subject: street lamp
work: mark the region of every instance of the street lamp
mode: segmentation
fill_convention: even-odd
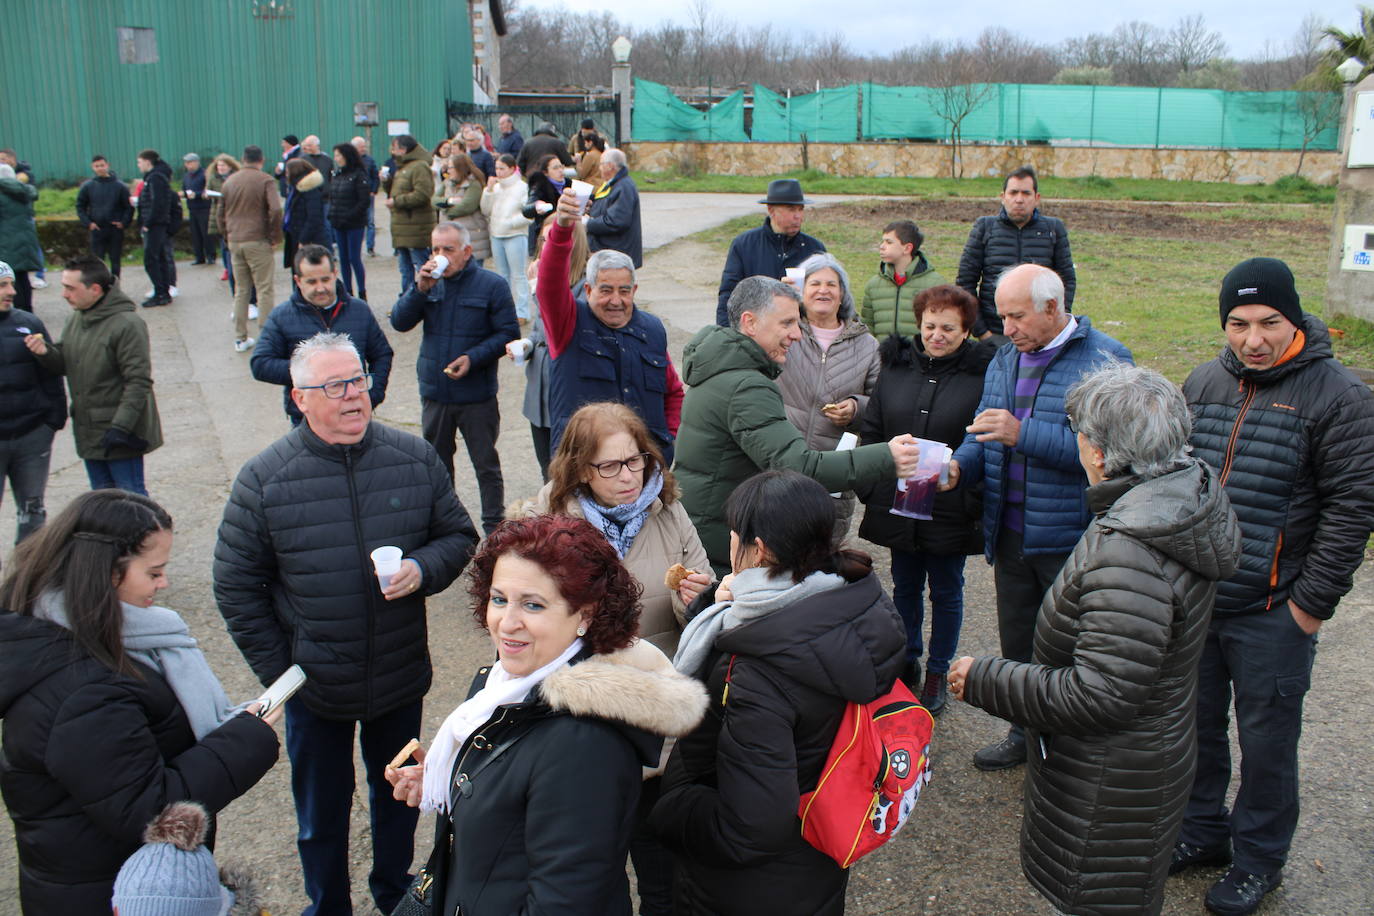
[[[1335,68],[1336,73],[1343,83],[1337,141],[1337,152],[1345,152],[1345,138],[1347,113],[1353,86],[1363,72],[1365,67],[1364,63],[1352,55]]]
[[[622,35],[615,39],[611,46],[614,62],[618,64],[625,64],[629,62],[632,45],[629,39]]]
[[[1355,57],[1348,57],[1345,61],[1335,68],[1336,73],[1343,83],[1350,84],[1358,80],[1365,67],[1364,63]]]

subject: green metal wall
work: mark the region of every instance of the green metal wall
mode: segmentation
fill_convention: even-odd
[[[149,146],[177,165],[185,152],[238,154],[246,143],[261,145],[271,163],[283,134],[318,134],[325,149],[362,132],[352,124],[354,102],[379,102],[381,126],[373,130],[373,149],[385,156],[387,119],[408,119],[418,140],[427,147],[446,132],[446,100],[472,101],[472,41],[464,0],[284,0],[292,15],[281,19],[254,16],[265,0],[5,0],[4,50],[0,54],[0,146],[8,146],[33,165],[39,180],[88,178],[91,154],[105,153],[123,178],[136,177],[135,155]],[[155,28],[158,63],[120,64],[117,27]]]

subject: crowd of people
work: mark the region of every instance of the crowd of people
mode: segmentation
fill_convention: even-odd
[[[587,124],[565,144],[546,123],[527,142],[504,115],[496,138],[474,124],[428,149],[402,134],[379,167],[361,137],[322,153],[319,138],[287,136],[271,173],[257,145],[203,167],[188,155],[180,192],[156,150],[140,152],[141,187],[126,189],[99,156],[78,201],[93,249],[61,272],[70,315],[58,339],[30,311],[32,185],[1,160],[0,273],[0,466],[17,500],[17,544],[0,583],[0,715],[5,721],[0,786],[15,826],[24,912],[223,912],[147,908],[170,900],[231,901],[236,883],[205,870],[218,813],[276,763],[283,717],[308,914],[351,913],[348,844],[358,742],[369,789],[372,899],[387,914],[410,901],[435,913],[631,913],[628,861],[643,914],[843,913],[848,870],[802,838],[799,800],[817,787],[843,713],[904,684],[933,716],[960,701],[1007,721],[1007,735],[973,755],[982,771],[1027,765],[1022,860],[1026,877],[1058,913],[1159,913],[1167,877],[1194,866],[1226,866],[1205,897],[1212,913],[1250,914],[1281,881],[1298,817],[1297,745],[1319,628],[1350,588],[1374,522],[1374,395],[1332,356],[1328,329],[1303,309],[1291,270],[1264,256],[1236,264],[1219,284],[1223,349],[1178,388],[1073,309],[1076,280],[1065,224],[1040,212],[1036,173],[1023,167],[1005,177],[1000,211],[973,223],[953,284],[931,269],[914,221],[883,226],[874,273],[859,288],[822,241],[802,232],[809,202],[793,178],[769,184],[764,223],[733,240],[720,281],[716,315],[674,359],[664,322],[637,303],[642,210],[626,157]],[[237,471],[213,552],[214,595],[229,634],[264,687],[300,666],[305,686],[283,704],[231,705],[177,612],[156,605],[172,550],[172,518],[148,496],[142,458],[163,443],[146,328],[118,276],[124,228],[139,223],[153,308],[172,301],[176,271],[169,244],[185,202],[197,265],[225,261],[234,296],[235,343],[256,379],[281,386],[291,429]],[[417,748],[431,675],[425,604],[465,573],[473,616],[493,645],[464,702]],[[402,292],[386,314],[393,332],[419,331],[420,437],[377,421],[395,355],[365,293],[377,192],[388,209]],[[545,485],[536,493],[508,494],[500,462],[497,365],[503,357],[525,365],[524,409]],[[1000,656],[958,657],[966,557],[981,554],[993,568]],[[47,522],[43,494],[53,436],[69,420],[92,487]],[[455,494],[457,437],[463,437],[481,500],[480,532]],[[419,876],[411,874],[419,813],[435,813],[435,850]],[[859,536],[891,552],[888,581],[848,535],[860,503]],[[1229,807],[1231,698],[1242,750],[1239,790]],[[279,302],[271,280],[278,243],[292,272],[292,295]],[[403,558],[384,573],[371,559],[385,547]]]

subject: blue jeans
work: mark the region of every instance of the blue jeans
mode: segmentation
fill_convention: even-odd
[[[408,886],[419,810],[394,799],[383,768],[409,739],[420,733],[422,705],[420,700],[368,721],[324,719],[309,710],[298,696],[286,704],[286,745],[292,768],[291,778],[298,823],[298,844],[306,892],[312,902],[302,916],[345,916],[352,913],[348,858],[349,823],[355,784],[353,741],[356,724],[366,771],[374,862],[369,877],[369,890],[380,911],[390,914]]]
[[[366,248],[369,253],[373,253],[375,248],[375,237],[376,233],[375,220],[375,194],[370,198],[368,208],[366,232]]]
[[[49,469],[54,430],[41,422],[35,429],[13,439],[0,440],[0,500],[4,492],[4,481],[7,477],[15,498],[17,528],[16,543],[43,526],[46,519],[44,498]]]
[[[116,488],[147,496],[144,475],[143,456],[133,458],[112,460],[85,459],[85,465],[92,490]]]
[[[491,239],[492,254],[495,271],[507,280],[514,298],[517,317],[528,319],[530,315],[529,302],[530,294],[528,280],[526,275],[527,253],[527,242],[524,235]]]
[[[233,269],[231,252],[227,243],[221,244],[221,256],[224,268],[228,275],[228,279],[230,286],[231,296],[235,295],[235,281]]]
[[[892,549],[890,554],[893,585],[892,598],[907,631],[907,658],[910,663],[921,657],[923,650],[922,634],[924,613],[923,594],[928,578],[931,602],[931,633],[926,671],[933,674],[946,674],[957,646],[962,624],[965,555],[940,556]]]
[[[338,242],[341,278],[348,293],[353,296],[355,289],[354,279],[356,276],[356,289],[359,294],[366,291],[366,274],[361,252],[365,229],[335,229]]]
[[[399,267],[401,282],[401,292],[403,293],[413,285],[415,272],[429,259],[430,253],[428,248],[412,248],[396,247],[395,252]]]
[[[1232,839],[1234,864],[1251,873],[1269,874],[1285,866],[1298,818],[1298,744],[1301,732],[1303,700],[1309,686],[1318,638],[1298,628],[1286,603],[1263,613],[1212,618],[1200,661],[1197,697],[1197,769],[1179,840],[1208,848]],[[1229,717],[1233,691],[1241,759],[1240,784],[1233,809],[1226,811],[1226,796],[1232,774]]]

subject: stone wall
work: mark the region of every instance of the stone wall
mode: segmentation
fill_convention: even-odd
[[[1167,179],[1241,183],[1270,183],[1296,170],[1298,151],[1109,148],[975,145],[962,149],[965,176],[1000,176],[1023,164],[1033,164],[1041,176]],[[698,173],[761,176],[778,174],[805,168],[801,143],[632,142],[624,145],[634,171],[694,171]],[[811,143],[806,147],[808,167],[843,177],[947,177],[950,173],[950,146],[931,143]],[[1340,166],[1340,154],[1332,151],[1309,151],[1304,158],[1302,175],[1317,184],[1336,184]]]

